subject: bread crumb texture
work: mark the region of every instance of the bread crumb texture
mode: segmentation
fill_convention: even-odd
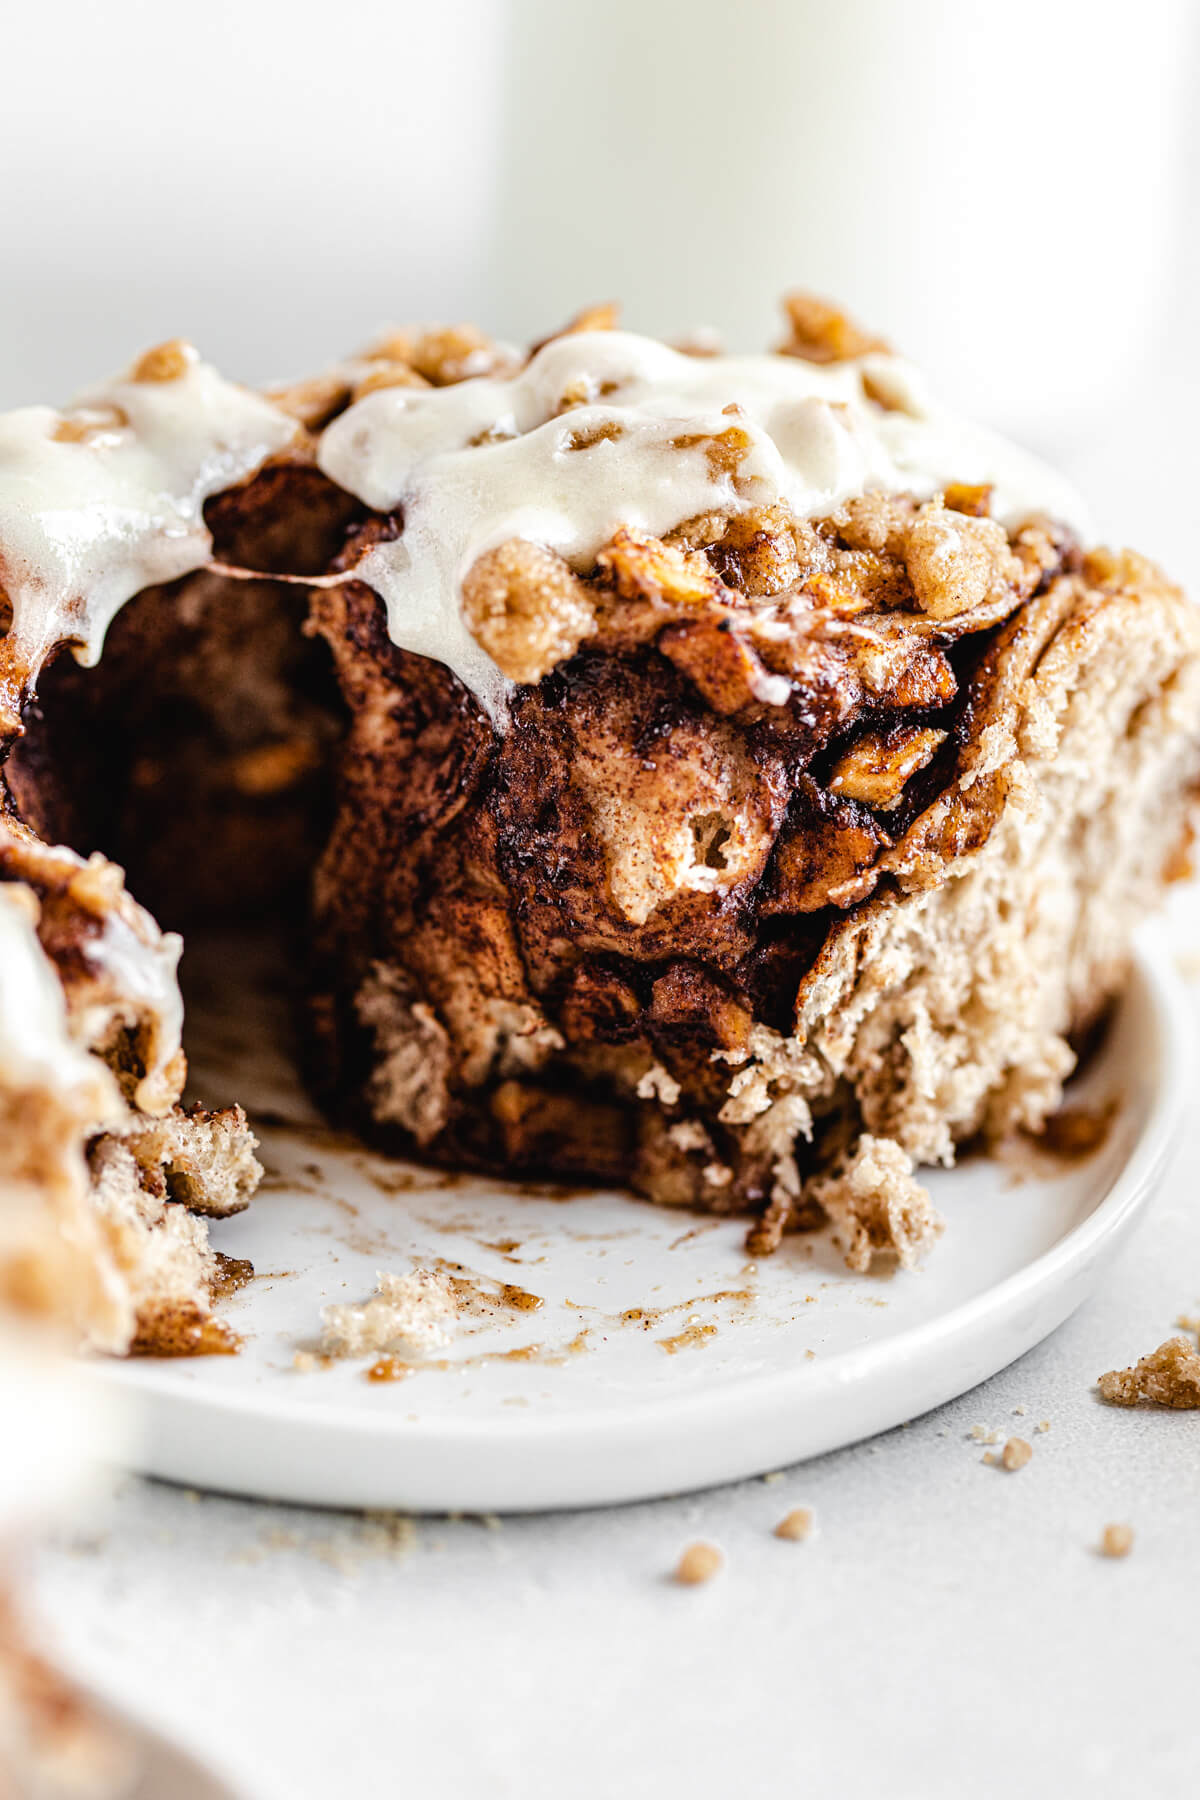
[[[402,1277],[386,1271],[378,1272],[376,1294],[362,1303],[328,1305],[322,1309],[322,1348],[327,1355],[352,1357],[380,1353],[413,1353],[419,1355],[447,1346],[453,1336],[457,1313],[453,1292],[445,1276],[431,1269],[417,1268]]]
[[[926,1189],[913,1177],[913,1159],[893,1140],[864,1133],[831,1174],[810,1184],[810,1196],[832,1220],[848,1266],[856,1272],[869,1272],[877,1255],[890,1254],[906,1269],[916,1266],[921,1253],[943,1229]]]

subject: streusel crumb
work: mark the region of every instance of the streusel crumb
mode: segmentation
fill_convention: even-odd
[[[1032,1446],[1024,1439],[1017,1437],[1011,1437],[1006,1442],[998,1460],[1005,1470],[1014,1472],[1026,1466],[1032,1458],[1033,1454]]]
[[[180,379],[197,360],[197,354],[194,348],[184,340],[172,339],[148,350],[140,357],[131,372],[131,380],[140,383],[162,383]]]
[[[722,1553],[716,1546],[703,1542],[697,1542],[688,1546],[682,1554],[674,1573],[674,1580],[681,1585],[698,1585],[708,1582],[721,1570],[724,1560]]]
[[[835,306],[817,296],[804,291],[794,291],[786,296],[784,302],[790,328],[790,337],[781,347],[783,352],[812,362],[825,363],[848,360],[873,352],[886,352],[890,348],[884,340],[865,331]]]
[[[516,682],[536,683],[559,664],[574,655],[582,642],[596,631],[595,607],[587,589],[562,558],[541,546],[518,539],[506,542],[482,555],[468,572],[462,584],[462,606],[469,630],[507,676]]]
[[[1151,1405],[1177,1409],[1200,1408],[1200,1351],[1185,1338],[1175,1337],[1166,1341],[1132,1367],[1107,1372],[1099,1378],[1098,1385],[1101,1396],[1107,1403],[1123,1406],[1133,1406],[1143,1402]]]
[[[1129,1554],[1134,1544],[1134,1531],[1130,1525],[1121,1523],[1107,1524],[1103,1530],[1098,1548],[1101,1555],[1111,1558],[1123,1558]]]
[[[811,1536],[814,1524],[814,1514],[810,1508],[795,1508],[784,1516],[775,1527],[774,1535],[778,1538],[790,1541],[804,1541]]]

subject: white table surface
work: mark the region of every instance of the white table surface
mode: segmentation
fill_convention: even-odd
[[[1148,1222],[1103,1291],[1049,1342],[985,1386],[903,1430],[783,1474],[699,1496],[602,1512],[481,1522],[419,1519],[411,1547],[382,1545],[379,1530],[354,1517],[205,1497],[126,1477],[107,1506],[40,1554],[35,1594],[61,1648],[107,1691],[192,1744],[208,1741],[256,1794],[303,1800],[350,1795],[702,1796],[741,1792],[934,1797],[994,1794],[1168,1796],[1198,1772],[1200,1416],[1105,1409],[1090,1391],[1096,1374],[1159,1343],[1180,1312],[1200,1310],[1200,1115]],[[708,1588],[681,1590],[666,1579],[683,1545],[700,1536],[721,1545],[728,1566]],[[1034,1461],[1015,1475],[985,1465],[972,1425],[1029,1436]],[[771,1529],[788,1509],[814,1507],[819,1533],[807,1544],[777,1542]],[[1114,1520],[1135,1526],[1135,1550],[1120,1563],[1095,1554],[1100,1529]]]
[[[1045,1345],[964,1399],[885,1437],[761,1482],[626,1509],[502,1522],[417,1520],[407,1549],[358,1518],[198,1496],[133,1478],[37,1554],[31,1585],[49,1641],[108,1694],[193,1746],[209,1746],[254,1800],[426,1795],[705,1800],[730,1793],[960,1800],[961,1795],[1174,1796],[1200,1772],[1200,1413],[1117,1412],[1095,1400],[1094,1377],[1159,1344],[1180,1314],[1200,1312],[1200,1103],[1195,1121],[1147,1224],[1101,1293]],[[1075,460],[1110,534],[1152,549],[1200,595],[1189,468],[1180,463],[1177,512],[1164,497],[1152,423],[1168,406],[1182,442],[1198,383],[1176,381]],[[728,1565],[710,1586],[684,1591],[667,1579],[683,1545],[702,1537],[721,1545]],[[1034,1461],[1016,1475],[985,1466],[975,1424],[1030,1437]],[[1184,960],[1200,951],[1200,896],[1177,894],[1169,928]],[[777,1542],[772,1527],[795,1505],[815,1508],[819,1533],[807,1544]],[[1136,1547],[1122,1562],[1094,1550],[1105,1523],[1132,1523]]]

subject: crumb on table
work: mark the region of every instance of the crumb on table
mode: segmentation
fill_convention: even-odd
[[[1167,1408],[1200,1408],[1200,1351],[1184,1337],[1176,1337],[1167,1340],[1128,1369],[1110,1371],[1100,1376],[1098,1386],[1101,1397],[1111,1405],[1132,1406],[1142,1403]]]
[[[695,1542],[684,1549],[674,1572],[674,1580],[680,1585],[698,1585],[708,1582],[721,1570],[724,1560],[722,1553],[716,1546],[705,1542]]]
[[[777,1538],[792,1541],[803,1541],[811,1536],[814,1524],[814,1515],[811,1509],[802,1507],[788,1512],[775,1527],[774,1534]]]
[[[1134,1531],[1130,1525],[1122,1523],[1110,1523],[1104,1527],[1099,1544],[1099,1554],[1109,1558],[1122,1558],[1130,1554],[1134,1541]]]

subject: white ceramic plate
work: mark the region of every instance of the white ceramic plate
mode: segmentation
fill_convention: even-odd
[[[478,1179],[445,1178],[377,1157],[321,1128],[281,1056],[262,1047],[279,1025],[280,1002],[268,992],[231,1031],[204,1031],[203,1005],[193,1005],[193,1064],[210,1099],[232,1092],[291,1123],[259,1126],[269,1179],[247,1213],[214,1228],[218,1248],[254,1262],[258,1277],[222,1305],[246,1343],[239,1356],[103,1364],[94,1378],[135,1400],[143,1426],[140,1467],[172,1481],[256,1496],[335,1506],[494,1511],[586,1506],[658,1496],[741,1478],[843,1446],[925,1412],[1004,1368],[1055,1329],[1086,1298],[1151,1197],[1172,1149],[1190,1076],[1190,1026],[1168,967],[1143,954],[1103,1050],[1071,1093],[1074,1104],[1120,1103],[1103,1145],[1087,1161],[1023,1171],[980,1157],[928,1180],[948,1228],[921,1270],[887,1277],[850,1275],[825,1235],[787,1240],[777,1255],[748,1266],[742,1221],[713,1221],[596,1190],[556,1196]],[[389,1382],[368,1380],[366,1360],[298,1372],[296,1350],[315,1345],[323,1303],[367,1298],[381,1269],[400,1273],[440,1258],[464,1266],[492,1306],[464,1325],[437,1365]],[[498,1295],[507,1283],[541,1300],[528,1311]]]

